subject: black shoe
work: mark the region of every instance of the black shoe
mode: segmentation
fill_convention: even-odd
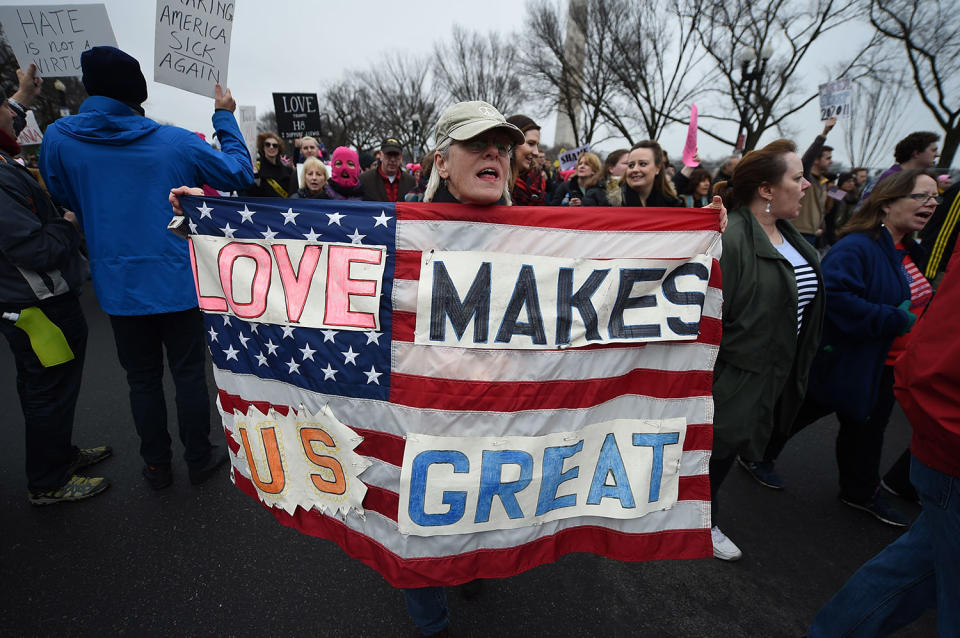
[[[889,525],[896,527],[907,527],[910,523],[910,519],[904,514],[898,510],[890,506],[878,490],[870,500],[864,503],[851,500],[846,498],[841,494],[839,497],[842,502],[854,508],[870,513],[879,520]]]
[[[160,464],[156,465],[145,465],[142,470],[142,473],[153,490],[159,490],[167,487],[172,484],[173,478],[170,464]]]
[[[771,489],[779,490],[783,490],[785,486],[783,479],[774,469],[774,462],[770,461],[749,461],[737,455],[737,461],[742,468],[756,481],[762,485]]]
[[[880,484],[888,493],[902,498],[908,501],[919,504],[920,502],[919,496],[912,484],[908,483],[904,484],[898,484],[891,480],[883,479]]]
[[[222,446],[211,446],[210,456],[207,462],[201,466],[189,469],[189,476],[191,484],[196,485],[203,483],[215,474],[216,470],[228,460],[228,453],[226,448]]]
[[[78,470],[97,463],[111,456],[113,451],[111,447],[105,445],[91,448],[84,448],[78,449],[70,468],[70,475],[74,474]]]

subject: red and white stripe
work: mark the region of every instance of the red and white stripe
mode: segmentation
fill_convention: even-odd
[[[624,561],[711,556],[708,465],[712,439],[712,372],[719,344],[722,297],[718,264],[720,245],[715,212],[698,209],[579,209],[575,218],[568,209],[497,208],[493,213],[454,205],[398,205],[390,402],[312,393],[284,383],[215,369],[225,426],[230,429],[233,409],[246,410],[245,397],[255,397],[262,411],[269,404],[281,410],[303,403],[312,412],[327,404],[341,421],[365,437],[356,451],[373,463],[360,477],[369,488],[364,502],[365,518],[349,515],[345,520],[298,508],[292,516],[279,509],[270,509],[277,519],[306,533],[333,539],[353,556],[375,568],[395,587],[450,585],[474,579],[510,576],[570,552],[593,552]],[[578,430],[589,424],[623,417],[653,419],[684,417],[688,425],[682,457],[678,502],[673,508],[632,519],[568,518],[534,526],[470,534],[421,537],[400,535],[396,524],[405,433],[410,432],[451,436],[534,436]],[[472,250],[562,257],[684,259],[703,253],[714,257],[698,340],[680,343],[616,344],[564,350],[487,350],[413,344],[420,253],[431,250]],[[255,489],[246,477],[234,472],[238,486],[255,497]]]

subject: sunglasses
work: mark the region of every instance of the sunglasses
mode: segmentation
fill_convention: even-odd
[[[493,145],[496,149],[500,157],[507,157],[511,155],[514,148],[512,145],[479,139],[458,143],[470,152],[476,154],[484,153],[489,146]]]
[[[279,144],[275,142],[272,142],[268,141],[263,144],[265,148],[279,148]]]
[[[913,193],[906,196],[922,204],[926,203],[932,199],[938,204],[942,203],[943,198],[937,195],[922,193]]]

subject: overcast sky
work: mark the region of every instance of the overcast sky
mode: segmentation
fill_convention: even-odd
[[[272,92],[320,92],[325,84],[333,82],[349,71],[366,68],[380,60],[398,54],[422,55],[431,51],[434,42],[447,37],[454,23],[483,32],[520,33],[525,13],[523,0],[487,0],[483,2],[366,0],[332,2],[324,0],[237,0],[233,28],[228,83],[238,104],[255,104],[258,114],[273,109]],[[213,100],[152,81],[156,4],[154,0],[104,0],[119,47],[138,59],[148,82],[149,99],[144,106],[149,117],[210,134]],[[829,33],[809,61],[808,70],[800,79],[812,87],[829,80],[827,67],[855,50],[858,30],[843,29]],[[802,150],[822,128],[815,101],[789,121],[787,133],[793,135]],[[940,130],[925,107],[914,102],[895,140],[912,130]],[[670,127],[659,140],[677,161],[687,132],[683,126]],[[729,153],[730,149],[700,134],[700,155],[717,158]],[[553,143],[556,114],[531,113],[541,123],[544,142]],[[842,162],[846,156],[838,127],[828,142],[836,146],[835,159]],[[3,4],[34,5],[56,4],[48,0],[3,0]],[[622,146],[623,141],[611,140],[600,145],[604,152]],[[892,148],[879,164],[885,166],[892,162]],[[779,137],[772,130],[762,141]]]

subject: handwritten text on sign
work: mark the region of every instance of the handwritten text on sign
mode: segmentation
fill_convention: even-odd
[[[845,79],[820,85],[819,91],[821,114],[821,120],[826,120],[833,116],[839,119],[849,118],[851,114],[852,102],[852,84],[850,80]]]
[[[386,254],[386,247],[287,240],[234,240],[226,237],[194,236],[190,238],[190,254],[200,309],[207,312],[231,314],[246,321],[342,330],[380,330],[379,308]]]
[[[550,349],[605,343],[692,340],[697,338],[712,259],[704,254],[685,260],[622,259],[600,260],[529,256],[469,251],[445,252],[423,252],[418,292],[415,343],[475,348]]]
[[[672,507],[677,502],[681,459],[686,427],[684,418],[658,420],[621,419],[590,425],[581,430],[536,437],[446,437],[408,433],[402,469],[398,525],[401,533],[423,536],[454,534],[523,527],[560,519],[584,516],[629,519]]]
[[[95,46],[117,46],[104,4],[89,4],[84,5],[14,6],[0,7],[0,23],[3,27],[4,37],[15,53],[19,66],[25,69],[32,63],[36,64],[40,75],[52,77],[82,77],[80,58],[83,52]]]
[[[235,3],[216,0],[157,0],[154,69],[154,80],[198,94],[213,97],[216,83],[227,88],[227,74]]]

